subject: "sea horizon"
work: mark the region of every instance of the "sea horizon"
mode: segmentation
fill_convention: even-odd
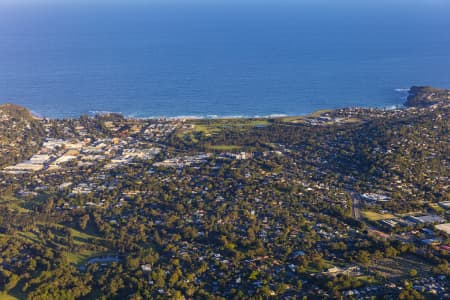
[[[405,1],[362,4],[349,0],[340,5],[315,4],[311,1],[282,1],[280,5],[270,1],[263,6],[254,2],[208,5],[199,0],[189,4],[176,1],[169,4],[153,1],[143,4],[137,1],[132,5],[110,5],[100,2],[93,6],[86,3],[54,4],[49,0],[47,4],[21,5],[12,3],[0,5],[0,103],[15,103],[26,107],[42,117],[61,118],[106,111],[120,113],[127,117],[228,116],[252,117],[274,115],[304,115],[318,110],[348,107],[370,107],[383,108],[403,105],[405,90],[414,85],[450,88],[450,37],[445,29],[450,28],[450,20],[447,15],[450,5],[440,1],[406,3]]]

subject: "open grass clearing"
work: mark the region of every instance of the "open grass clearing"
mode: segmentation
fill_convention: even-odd
[[[16,211],[20,213],[26,213],[30,212],[29,210],[25,208],[23,204],[26,202],[13,196],[5,196],[5,195],[0,197],[0,204],[3,206],[5,206],[14,211]]]
[[[3,293],[0,293],[0,299],[3,300],[15,300],[20,299],[9,294],[5,293],[1,292]]]
[[[431,275],[432,267],[429,263],[418,257],[414,256],[403,256],[405,257],[386,258],[379,260],[373,261],[370,267],[371,272],[376,272],[380,274],[386,278],[397,278],[397,279],[409,277],[409,272],[413,269],[417,270],[419,276],[427,276]]]
[[[177,137],[182,138],[188,136],[194,141],[198,139],[195,137],[199,134],[206,136],[211,136],[219,133],[226,129],[239,130],[243,129],[247,129],[255,127],[260,127],[269,126],[271,123],[271,119],[265,118],[252,118],[248,119],[244,118],[228,118],[223,119],[213,119],[191,120],[192,128],[183,130],[177,132]]]
[[[101,252],[83,249],[77,252],[65,252],[64,254],[70,264],[71,263],[78,265],[82,265],[86,263],[91,257],[93,257],[97,256],[101,254]]]
[[[231,145],[215,145],[207,147],[209,149],[221,151],[231,151],[238,150],[242,148],[241,146]]]
[[[372,211],[363,211],[362,213],[363,217],[370,221],[377,221],[382,220],[395,218],[395,216],[389,213],[383,214]]]

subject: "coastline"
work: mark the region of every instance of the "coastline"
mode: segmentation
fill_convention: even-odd
[[[120,112],[92,112],[88,114],[83,114],[91,117],[114,114],[123,116],[125,119],[146,120],[222,120],[245,119],[273,119],[293,117],[306,117],[317,114],[318,112],[325,111],[333,111],[341,109],[376,109],[382,111],[386,111],[407,108],[402,104],[385,107],[377,107],[369,106],[365,107],[361,106],[351,106],[319,109],[307,113],[299,114],[283,114],[253,115],[215,115],[217,114],[209,115],[189,115],[165,116],[135,117],[133,114],[127,115]],[[30,111],[36,119],[42,119],[59,120],[66,119],[76,119],[83,115],[64,117],[63,118],[57,117],[44,117],[34,111]]]
[[[333,111],[340,109],[376,109],[384,111],[407,108],[404,105],[404,98],[402,102],[387,106],[349,106],[321,108],[304,113],[276,113],[264,115],[244,115],[246,114],[238,115],[217,114],[195,115],[177,115],[173,116],[167,115],[158,115],[160,116],[151,115],[143,117],[138,117],[133,114],[125,114],[119,111],[89,111],[85,114],[74,115],[70,114],[64,117],[59,117],[45,116],[35,110],[29,110],[35,118],[42,119],[51,119],[55,120],[62,119],[75,119],[81,116],[86,115],[90,117],[93,117],[97,115],[102,115],[117,114],[122,116],[127,119],[146,120],[156,120],[160,119],[169,120],[209,120],[232,119],[272,119],[290,117],[304,117],[313,115],[320,111],[329,110]],[[6,104],[8,103],[0,103],[0,105]]]
[[[313,116],[323,111],[334,111],[344,109],[376,110],[385,111],[403,109],[410,107],[422,107],[431,105],[441,101],[450,101],[445,95],[450,93],[448,89],[434,88],[427,86],[413,86],[409,89],[403,88],[394,89],[394,91],[403,95],[398,98],[399,103],[387,106],[338,106],[318,109],[303,113],[276,113],[264,115],[244,115],[211,114],[199,115],[177,115],[173,116],[167,115],[138,117],[133,114],[125,114],[119,111],[89,111],[85,114],[75,115],[68,113],[68,116],[60,117],[45,116],[41,113],[35,110],[31,110],[25,107],[35,119],[63,120],[61,119],[76,119],[84,115],[91,117],[114,114],[119,115],[127,119],[144,120],[221,120],[244,119],[277,119],[295,117],[304,117]],[[11,103],[3,103],[2,105],[11,105]]]

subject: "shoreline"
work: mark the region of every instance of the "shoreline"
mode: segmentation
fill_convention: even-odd
[[[125,114],[121,112],[107,111],[90,111],[85,114],[76,115],[64,117],[59,117],[43,116],[34,110],[29,110],[34,117],[40,119],[58,120],[69,119],[77,119],[84,115],[91,117],[106,115],[120,115],[126,119],[147,120],[210,120],[233,119],[273,119],[291,117],[304,117],[316,114],[322,111],[333,111],[343,109],[375,109],[385,111],[408,108],[402,103],[399,104],[380,107],[372,106],[350,106],[318,109],[307,113],[296,113],[292,114],[284,113],[278,113],[263,115],[223,115],[217,114],[195,115],[159,116],[137,117],[132,114]],[[1,103],[0,105],[8,104],[10,103]]]
[[[182,119],[189,120],[204,120],[227,119],[264,119],[290,117],[297,117],[306,116],[317,113],[317,111],[326,110],[349,109],[371,109],[390,110],[404,107],[405,101],[411,89],[412,88],[396,88],[391,90],[398,94],[396,103],[389,104],[385,104],[378,106],[373,103],[366,105],[359,105],[354,106],[350,105],[336,105],[328,107],[319,107],[312,110],[304,109],[304,112],[298,112],[294,113],[288,112],[284,112],[252,114],[239,113],[223,114],[214,112],[203,114],[182,114],[184,113],[172,115],[170,114],[152,115],[150,111],[148,115],[138,116],[143,112],[137,112],[125,113],[121,111],[103,110],[93,110],[91,109],[81,113],[75,113],[61,111],[48,114],[41,112],[37,108],[29,109],[26,105],[18,104],[28,109],[34,117],[41,119],[50,119],[54,120],[71,119],[76,119],[84,115],[91,117],[98,115],[118,114],[128,119],[155,120],[159,119],[172,120],[178,120]],[[0,105],[11,103],[11,102],[0,103]]]
[[[122,112],[104,111],[100,111],[91,110],[84,114],[74,115],[67,114],[67,116],[58,117],[44,116],[39,113],[35,109],[31,110],[26,107],[10,103],[0,104],[0,106],[8,106],[8,105],[20,107],[27,110],[34,118],[39,119],[57,120],[72,119],[76,119],[82,116],[92,117],[106,115],[117,115],[126,119],[145,120],[221,120],[244,119],[276,119],[294,117],[306,117],[317,114],[323,111],[332,111],[349,109],[372,110],[388,111],[392,110],[405,109],[412,107],[422,107],[431,105],[443,101],[449,101],[450,90],[426,86],[413,86],[408,89],[395,89],[404,96],[398,98],[398,103],[386,106],[359,106],[325,107],[303,113],[280,113],[247,115],[243,114],[229,115],[212,114],[198,115],[178,115],[172,116],[168,115],[154,116],[148,116],[138,117],[133,114],[125,114]]]

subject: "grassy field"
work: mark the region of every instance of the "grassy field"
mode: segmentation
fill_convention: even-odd
[[[70,228],[70,230],[75,241],[81,243],[85,243],[89,242],[90,239],[98,239],[99,237],[89,234],[85,232],[82,232],[73,228]]]
[[[93,251],[84,249],[75,253],[73,252],[66,252],[65,255],[66,259],[67,257],[68,262],[78,265],[82,265],[86,263],[89,258],[97,256],[101,254],[101,252]]]
[[[225,129],[239,130],[244,129],[248,129],[254,127],[263,126],[267,126],[271,124],[270,119],[264,118],[256,119],[234,118],[228,119],[211,119],[193,120],[189,122],[193,127],[189,129],[185,130],[181,130],[176,134],[180,138],[185,138],[189,137],[193,142],[197,141],[197,136],[200,134],[207,136],[218,134]]]
[[[405,256],[407,257],[385,258],[372,263],[370,267],[371,271],[376,272],[380,274],[386,278],[403,278],[409,277],[409,273],[412,268],[418,271],[418,275],[422,276],[426,276],[431,274],[432,266],[425,261],[416,257]]]
[[[215,145],[213,146],[209,146],[208,149],[222,151],[230,151],[237,150],[241,149],[241,146],[231,145]]]
[[[19,231],[18,236],[28,240],[32,242],[41,244],[42,242],[42,241],[37,235],[32,232],[20,232]]]
[[[72,234],[74,244],[82,248],[89,245],[93,239],[100,239],[100,237],[83,232],[76,229],[59,224],[51,224],[61,229],[65,227],[69,229]],[[68,261],[69,262],[78,265],[84,264],[88,259],[94,256],[97,256],[103,252],[94,251],[86,249],[82,249],[75,252],[66,251],[65,255]],[[48,245],[47,241],[40,238],[36,232],[19,232],[16,236],[27,240],[31,242],[45,245],[46,244]],[[55,241],[52,241],[53,245],[57,245],[64,249],[68,249],[65,245],[56,243]],[[54,232],[55,236],[60,236],[60,234]],[[41,223],[37,226],[45,225]],[[10,236],[2,235],[6,238]],[[2,299],[0,295],[0,300]],[[105,251],[108,249],[104,249]]]
[[[271,118],[236,118],[214,119],[203,119],[189,120],[188,124],[192,125],[192,128],[180,130],[175,134],[182,139],[189,139],[195,143],[198,141],[200,135],[205,136],[210,136],[220,134],[224,129],[239,130],[247,130],[251,128],[262,126],[267,126],[271,125],[274,119],[287,123],[306,123],[305,119],[312,118],[316,118],[328,112],[332,112],[332,110],[320,110],[308,115],[302,116],[295,116]],[[340,121],[342,123],[353,123],[360,122],[360,120],[356,118],[351,118]],[[328,124],[333,124],[336,122],[331,122]],[[226,147],[220,145],[216,147]]]
[[[345,124],[352,123],[360,123],[361,121],[360,119],[356,118],[348,118],[344,120],[343,119],[343,123],[347,123]]]
[[[28,209],[24,208],[23,204],[25,203],[24,201],[17,198],[13,196],[2,196],[0,199],[0,204],[3,206],[5,206],[14,211],[16,211],[20,213],[28,213],[29,211]]]
[[[325,109],[323,110],[319,110],[307,115],[301,116],[296,116],[282,117],[278,119],[282,121],[282,122],[286,122],[295,123],[302,122],[307,118],[316,118],[327,112],[332,112],[332,110],[330,109]]]
[[[0,300],[16,300],[19,299],[11,295],[3,293],[0,293]]]
[[[370,221],[377,221],[386,219],[390,219],[395,218],[395,216],[391,214],[381,214],[376,212],[370,211],[363,211],[362,213],[363,217]]]
[[[326,113],[332,112],[334,110],[326,109],[324,110],[319,110],[308,115],[302,116],[293,116],[278,118],[278,120],[280,120],[285,123],[308,124],[307,120],[309,119],[313,119],[317,118]],[[362,121],[358,118],[353,118],[344,118],[339,121],[340,122],[334,121],[324,122],[323,125],[333,125],[338,123],[341,124],[359,123]]]

